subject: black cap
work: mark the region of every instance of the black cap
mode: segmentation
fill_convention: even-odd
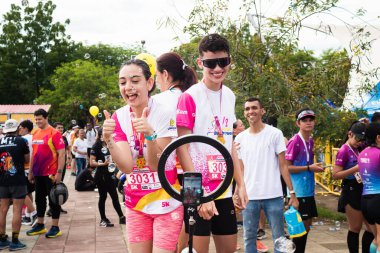
[[[353,124],[350,130],[355,136],[361,140],[364,140],[365,136],[366,125],[365,124],[361,122],[358,122]]]

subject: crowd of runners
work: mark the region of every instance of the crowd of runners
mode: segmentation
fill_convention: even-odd
[[[63,124],[58,122],[50,126],[47,112],[41,108],[34,113],[36,129],[32,132],[34,124],[30,121],[18,122],[12,119],[5,121],[0,142],[0,249],[18,250],[27,247],[19,239],[21,223],[31,228],[25,233],[29,236],[44,234],[48,239],[62,235],[59,225],[60,214],[66,212],[49,197],[50,189],[63,180],[66,168],[71,167],[71,176],[76,176],[75,190],[96,190],[100,193],[98,207],[101,220],[99,226],[108,227],[115,225],[105,215],[105,201],[109,193],[120,224],[126,224],[128,246],[131,253],[160,252],[180,252],[187,247],[189,229],[189,216],[181,203],[172,197],[161,187],[157,171],[160,156],[166,146],[178,137],[193,134],[208,136],[221,142],[230,153],[234,164],[233,183],[218,199],[200,205],[194,231],[193,246],[197,253],[209,252],[210,236],[214,239],[216,251],[222,253],[231,253],[237,250],[238,213],[242,213],[245,252],[265,252],[269,249],[257,240],[265,238],[264,225],[267,220],[272,233],[272,241],[286,236],[283,214],[286,206],[292,206],[299,211],[306,230],[304,235],[292,239],[297,252],[305,252],[308,235],[313,217],[317,217],[314,174],[323,172],[326,168],[322,163],[314,163],[314,143],[312,135],[318,116],[312,109],[302,108],[296,113],[294,121],[300,131],[288,140],[273,123],[264,122],[265,106],[258,97],[248,97],[243,105],[236,105],[234,92],[224,84],[231,62],[229,43],[225,38],[217,34],[209,34],[200,41],[197,63],[202,72],[202,78],[198,81],[195,71],[175,52],[164,53],[152,64],[151,59],[137,58],[125,62],[120,69],[117,84],[126,105],[111,113],[104,111],[105,120],[101,128],[96,128],[90,123],[83,128],[76,125],[68,132],[64,132]],[[346,213],[349,225],[347,240],[349,252],[359,252],[359,234],[364,223],[366,227],[362,237],[362,252],[380,253],[380,190],[380,125],[375,118],[370,122],[354,122],[347,132],[347,139],[338,152],[332,177],[343,180],[338,210]],[[165,172],[168,182],[178,191],[181,187],[183,172],[201,172],[204,194],[212,193],[224,179],[224,170],[212,171],[212,164],[220,163],[220,153],[213,147],[200,143],[190,143],[180,147],[168,157],[165,167]],[[8,237],[5,226],[9,205],[13,204],[12,236]],[[235,106],[242,106],[248,126],[246,130],[242,121],[235,117]],[[125,205],[124,212],[120,205],[117,187],[122,194]],[[48,230],[44,220],[47,213],[52,219]],[[161,92],[156,95],[151,95],[158,85]],[[273,252],[281,252],[276,247]]]

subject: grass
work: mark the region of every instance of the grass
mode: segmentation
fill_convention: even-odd
[[[346,217],[343,213],[335,212],[337,211],[332,211],[329,209],[319,205],[317,206],[318,214],[318,219],[324,219],[342,221],[346,221]]]

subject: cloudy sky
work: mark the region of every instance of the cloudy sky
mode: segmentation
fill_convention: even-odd
[[[133,44],[139,44],[143,39],[147,51],[157,56],[168,51],[174,47],[189,41],[189,36],[182,33],[181,28],[186,24],[186,20],[192,9],[196,0],[150,0],[146,1],[138,0],[53,0],[57,7],[54,13],[54,20],[62,22],[68,18],[72,21],[67,27],[67,32],[76,41],[80,41],[88,45],[102,43],[127,47]],[[318,55],[325,50],[332,48],[336,49],[347,48],[350,55],[349,44],[352,37],[340,19],[352,24],[365,25],[371,31],[372,49],[369,60],[363,68],[368,69],[380,66],[380,23],[379,12],[380,2],[376,0],[340,0],[332,14],[316,16],[303,23],[316,28],[321,22],[330,24],[335,36],[320,35],[310,30],[301,31],[299,44],[301,48],[312,50]],[[264,17],[275,17],[283,15],[289,3],[289,0],[258,0],[258,10]],[[353,94],[346,97],[346,101],[357,101],[356,87],[362,82],[361,77],[352,72],[350,86]],[[12,3],[21,4],[21,0],[0,0],[0,22],[4,13],[8,12]],[[158,21],[168,17],[174,19],[178,24],[178,29],[173,29],[166,27],[159,28]],[[228,15],[234,20],[241,14],[238,9],[242,0],[231,0],[231,9]],[[365,15],[359,18],[355,18],[355,13],[361,8],[365,8]],[[33,6],[39,1],[35,0],[28,0]],[[378,79],[372,83],[378,83]],[[180,39],[174,40],[175,36]]]
[[[126,46],[145,40],[145,46],[148,51],[156,55],[166,52],[175,46],[188,41],[189,37],[178,29],[174,31],[170,28],[158,27],[158,21],[168,16],[175,19],[181,28],[185,23],[187,18],[196,0],[150,0],[146,1],[136,0],[53,0],[57,7],[54,15],[55,21],[63,21],[68,18],[72,21],[66,30],[74,40],[83,42],[87,44],[96,44],[100,42],[108,44]],[[367,22],[380,24],[374,5],[379,5],[377,0],[342,0],[339,5],[350,12],[338,9],[333,13],[345,20],[353,22]],[[343,47],[344,42],[339,38],[317,35],[309,30],[301,33],[300,46],[313,50],[318,53],[325,49]],[[263,16],[281,16],[287,8],[288,0],[265,0],[259,7]],[[0,21],[3,14],[9,10],[11,3],[21,4],[21,0],[0,0]],[[314,25],[318,25],[321,20],[339,24],[336,19],[326,15],[322,17],[317,17],[309,21]],[[367,13],[362,19],[354,20],[349,12],[355,13],[361,7],[367,8]],[[241,0],[232,0],[230,16],[237,17]],[[31,5],[36,4],[37,0],[29,0]],[[178,36],[180,40],[173,40]]]

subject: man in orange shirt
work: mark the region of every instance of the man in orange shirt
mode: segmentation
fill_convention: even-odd
[[[58,226],[60,213],[60,206],[53,204],[49,197],[49,204],[52,214],[52,226],[47,233],[44,223],[44,217],[46,209],[46,197],[48,196],[53,185],[61,182],[62,174],[65,161],[65,147],[63,139],[59,131],[48,124],[48,114],[44,109],[39,109],[34,113],[36,124],[39,128],[34,134],[32,139],[33,151],[28,178],[31,183],[35,182],[35,193],[38,221],[32,229],[26,232],[29,236],[43,234],[48,238],[53,238],[61,235],[61,232]]]

